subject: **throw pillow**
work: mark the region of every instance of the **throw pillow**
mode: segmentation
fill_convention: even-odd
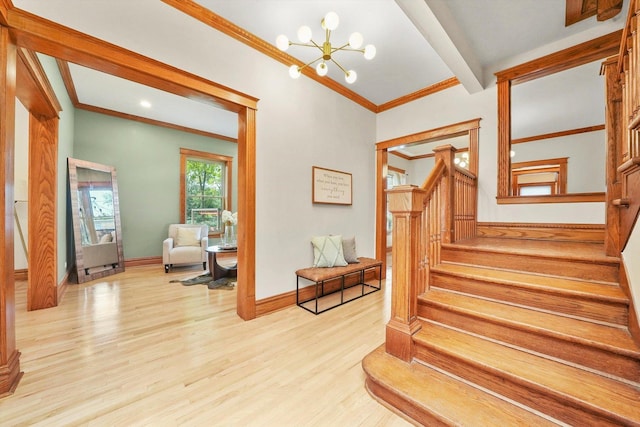
[[[178,227],[177,231],[176,240],[176,246],[200,246],[200,227]]]
[[[342,239],[340,235],[334,236],[321,236],[313,237],[311,241],[314,249],[314,267],[323,267],[346,266],[347,264],[343,256]]]
[[[112,242],[112,235],[109,233],[102,235],[99,240],[99,242],[100,244]]]
[[[356,251],[356,245],[355,236],[350,238],[343,238],[342,240],[343,252],[344,258],[347,263],[359,263]]]

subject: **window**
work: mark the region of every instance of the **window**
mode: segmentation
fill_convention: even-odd
[[[215,234],[220,232],[221,228],[220,220],[223,209],[231,210],[231,183],[232,157],[186,149],[181,149],[181,193],[180,202],[181,222],[191,224],[205,224],[209,226],[210,233]]]

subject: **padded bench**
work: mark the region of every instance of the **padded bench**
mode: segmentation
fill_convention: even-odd
[[[296,288],[296,304],[316,315],[335,307],[377,291],[381,289],[381,278],[382,262],[375,259],[360,257],[359,262],[337,267],[313,267],[296,270],[297,281]],[[300,278],[315,283],[314,295],[308,299],[309,287],[300,288]],[[374,280],[368,280],[375,283],[368,283],[364,275],[368,272],[376,272],[377,269],[377,286]],[[339,288],[325,292],[325,285],[334,284],[339,281]]]

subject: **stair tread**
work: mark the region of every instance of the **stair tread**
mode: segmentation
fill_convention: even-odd
[[[592,407],[611,414],[615,414],[640,424],[640,411],[637,406],[640,399],[640,388],[584,370],[547,359],[455,330],[427,321],[423,321],[421,330],[414,335],[414,342],[427,348],[436,348],[449,357],[467,360],[473,365],[484,368],[501,378],[507,377],[534,388],[543,389],[549,393],[565,396],[565,399]]]
[[[620,287],[614,285],[588,281],[579,279],[574,279],[512,271],[471,265],[452,264],[442,263],[432,268],[432,272],[442,272],[493,281],[501,283],[513,283],[531,288],[542,288],[579,295],[586,298],[603,299],[615,302],[628,303],[628,299]]]
[[[419,363],[407,363],[386,353],[383,344],[364,358],[362,363],[365,371],[373,381],[395,390],[412,403],[428,410],[438,418],[452,425],[533,425],[540,426],[557,424],[465,383]]]
[[[531,239],[511,239],[484,237],[476,237],[449,244],[443,244],[443,246],[470,248],[474,250],[495,252],[525,254],[553,258],[575,259],[584,261],[614,263],[619,263],[619,258],[615,257],[607,256],[604,251],[604,245],[600,243],[592,243],[565,241],[550,241]]]
[[[474,315],[501,321],[524,328],[540,330],[575,341],[586,342],[640,359],[640,350],[627,330],[623,328],[615,327],[567,317],[492,301],[443,290],[432,289],[419,297],[421,301],[436,303],[450,310],[463,311]]]

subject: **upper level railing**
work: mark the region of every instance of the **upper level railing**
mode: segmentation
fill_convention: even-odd
[[[417,317],[417,297],[428,290],[430,269],[439,263],[442,244],[475,236],[477,217],[477,180],[474,174],[455,165],[454,161],[456,149],[448,144],[435,149],[436,164],[422,186],[405,185],[396,187],[388,191],[389,199],[389,209],[393,216],[392,289],[391,317],[386,330],[386,349],[388,353],[407,361],[413,357],[413,346],[411,337],[420,327]]]

